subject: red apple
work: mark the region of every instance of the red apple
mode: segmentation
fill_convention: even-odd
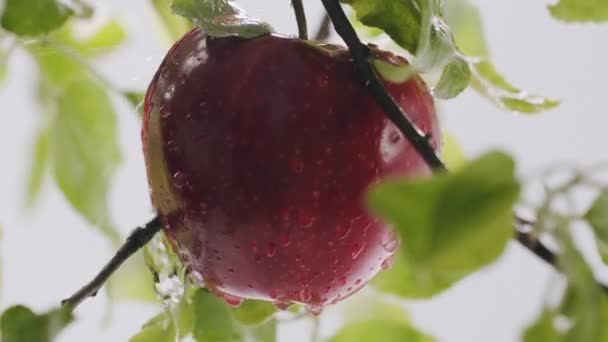
[[[429,169],[368,93],[346,49],[272,34],[248,40],[236,37],[212,38],[196,28],[172,47],[153,79],[147,92],[142,136],[153,204],[165,222],[164,231],[195,278],[203,279],[207,287],[234,304],[246,297],[284,303],[297,302],[316,307],[339,301],[361,288],[383,267],[388,267],[399,243],[388,226],[371,216],[365,205],[365,194],[370,186],[387,177],[408,176],[428,173]],[[419,128],[427,134],[434,148],[440,145],[440,134],[432,98],[422,80],[417,75],[403,84],[383,83]],[[406,65],[404,58],[374,49],[374,56],[394,65]]]

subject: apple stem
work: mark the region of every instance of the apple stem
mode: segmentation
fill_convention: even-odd
[[[136,228],[128,237],[123,245],[119,249],[114,256],[92,280],[76,292],[70,297],[62,301],[60,305],[74,309],[88,297],[94,297],[98,291],[115,271],[135,253],[149,242],[153,237],[157,233],[162,229],[161,219],[157,216],[149,222],[143,227]]]
[[[292,6],[294,10],[298,27],[299,38],[303,40],[308,40],[307,20],[306,17],[305,10],[303,5],[302,0],[292,0]]]
[[[389,118],[414,147],[419,154],[432,169],[437,172],[447,171],[447,169],[435,152],[429,141],[425,136],[408,118],[406,114],[399,106],[380,81],[369,60],[370,51],[368,46],[362,43],[338,0],[321,0],[326,11],[337,32],[347,45],[361,77],[378,104],[382,107]],[[523,227],[536,224],[534,222],[528,221],[516,216],[516,238],[519,243],[535,255],[554,267],[558,268],[556,255],[537,238],[522,229]],[[598,283],[608,294],[608,285]]]

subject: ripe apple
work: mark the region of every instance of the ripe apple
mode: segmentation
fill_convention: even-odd
[[[404,177],[429,173],[428,167],[368,93],[346,48],[275,35],[246,39],[236,37],[214,38],[195,28],[172,47],[152,81],[147,92],[142,137],[153,204],[164,221],[164,231],[195,279],[203,280],[206,286],[234,305],[246,298],[268,300],[280,304],[299,302],[315,308],[342,300],[364,286],[380,269],[390,267],[390,259],[400,244],[388,225],[370,215],[365,205],[365,194],[370,186],[387,177]],[[440,134],[432,97],[421,79],[416,75],[400,85],[384,81],[385,86],[414,122],[428,137],[436,149],[440,144]],[[406,65],[405,59],[373,48],[373,56],[393,65]]]

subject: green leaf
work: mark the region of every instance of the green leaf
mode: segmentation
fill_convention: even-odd
[[[146,302],[157,302],[157,295],[154,289],[154,279],[153,275],[147,267],[144,261],[143,252],[139,251],[127,260],[113,275],[110,279],[107,285],[110,294],[113,299],[117,299],[134,300]]]
[[[60,2],[55,0],[6,0],[4,11],[0,20],[3,28],[18,35],[25,36],[33,36],[45,34],[61,27],[73,13],[71,9]]]
[[[120,161],[120,151],[117,142],[117,133],[116,114],[106,90],[98,83],[89,79],[81,79],[66,86],[56,98],[56,114],[51,124],[51,134],[49,140],[49,152],[52,171],[56,182],[71,205],[91,223],[100,227],[116,243],[121,240],[111,221],[108,210],[107,199],[112,177]]]
[[[145,324],[140,332],[129,340],[129,342],[176,342],[176,331],[174,321],[165,313],[161,313]]]
[[[454,0],[446,2],[446,18],[452,30],[456,44],[459,50],[471,57],[468,61],[472,74],[471,84],[475,90],[501,108],[507,110],[522,113],[538,113],[558,106],[559,102],[522,91],[508,82],[496,69],[490,61],[490,56],[483,30],[481,19],[478,9],[468,0]]]
[[[171,4],[172,0],[150,0],[163,25],[163,27],[167,37],[167,41],[171,44],[180,39],[195,26],[192,23],[192,22],[181,16],[173,14],[171,10]]]
[[[73,48],[79,53],[88,57],[95,57],[106,54],[113,51],[125,41],[127,37],[127,32],[121,23],[115,19],[111,19],[102,25],[98,30],[88,37],[80,38],[76,36],[77,28],[71,22],[63,26],[62,29],[57,31],[54,36],[58,41]]]
[[[401,256],[406,261],[401,271],[407,270],[411,275],[413,282],[406,284],[402,281],[403,289],[409,289],[409,296],[418,297],[429,294],[429,288],[439,290],[458,281],[492,262],[501,255],[504,248],[512,236],[512,208],[519,196],[520,186],[514,176],[514,161],[505,154],[493,152],[452,173],[437,175],[431,179],[397,180],[385,182],[372,190],[370,197],[371,208],[378,214],[393,224],[406,243],[403,247]],[[400,284],[391,284],[397,288]]]
[[[259,20],[248,17],[243,12],[233,1],[227,0],[174,0],[172,7],[173,12],[190,19],[200,26],[208,35],[221,37],[236,35],[247,38],[252,38],[271,33],[273,30],[269,25]]]
[[[413,54],[417,51],[419,40],[422,17],[418,7],[417,1],[397,1],[375,0],[342,0],[339,2],[350,5],[355,11],[357,19],[362,22],[365,26],[381,29],[391,37],[393,41],[408,51]]]
[[[604,0],[561,0],[556,4],[549,6],[549,11],[554,18],[569,22],[601,22],[608,21],[608,3]]]
[[[371,341],[394,342],[431,342],[436,341],[431,337],[426,335],[416,330],[407,324],[395,321],[373,320],[351,324],[340,331],[328,341],[333,342],[367,342]]]
[[[409,316],[402,305],[393,301],[387,300],[385,296],[379,294],[375,291],[362,291],[341,305],[343,316],[349,323],[353,323],[372,320],[393,321],[406,324],[410,322]],[[365,307],[365,311],[360,309]]]
[[[69,308],[56,309],[44,314],[39,315],[34,313],[27,307],[19,305],[11,307],[4,312],[0,318],[0,323],[1,341],[6,342],[53,342],[60,331],[73,321],[73,316]]]
[[[443,140],[442,153],[443,159],[447,167],[451,170],[455,170],[460,168],[466,165],[467,159],[464,152],[462,148],[453,135],[443,129]]]
[[[243,324],[250,325],[255,325],[260,324],[264,322],[270,318],[276,312],[276,308],[269,302],[260,301],[256,300],[247,300],[241,305],[233,310],[233,313],[236,320]]]
[[[122,92],[122,94],[127,101],[136,109],[141,119],[142,116],[143,118],[144,102],[145,96],[145,92],[137,91],[126,91]]]
[[[278,324],[276,320],[272,319],[267,321],[260,325],[250,328],[250,335],[254,341],[259,342],[275,342],[277,339],[277,326]]]
[[[46,173],[48,166],[49,133],[47,128],[43,128],[38,134],[34,146],[34,151],[32,155],[32,160],[27,190],[26,201],[26,207],[32,207],[39,195]]]
[[[554,323],[555,319],[555,313],[550,310],[544,310],[539,317],[538,320],[528,327],[524,333],[523,342],[559,342],[561,339],[561,335],[556,328]]]
[[[438,83],[434,86],[433,93],[437,98],[446,99],[454,98],[467,88],[471,79],[471,72],[468,63],[460,57],[456,57],[451,60],[444,69],[441,77]]]
[[[12,46],[5,47],[1,45],[3,43],[0,39],[0,85],[2,85],[4,82],[7,76],[8,72],[8,62],[10,54],[12,50]]]
[[[219,299],[207,291],[202,289],[195,293],[193,300],[194,324],[193,335],[197,342],[233,342],[242,341],[242,334],[238,326],[232,317],[230,309],[223,300]]]
[[[603,189],[600,194],[591,207],[587,212],[584,217],[593,229],[598,239],[600,239],[604,244],[608,244],[608,189]]]

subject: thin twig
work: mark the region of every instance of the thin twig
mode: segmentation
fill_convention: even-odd
[[[292,0],[292,6],[294,10],[298,27],[299,38],[304,40],[308,40],[308,36],[307,21],[305,11],[302,0]]]
[[[356,32],[347,17],[338,0],[321,0],[336,30],[348,47],[358,70],[365,84],[389,118],[399,129],[429,166],[436,171],[447,171],[445,166],[437,155],[427,139],[410,121],[407,116],[383,86],[369,61],[370,52],[368,47],[361,42]],[[518,228],[516,239],[526,248],[538,257],[554,267],[558,267],[556,255],[539,240],[532,235]],[[535,224],[516,216],[516,225],[520,227]],[[598,282],[601,287],[608,293],[608,287]]]
[[[331,34],[332,23],[330,17],[326,14],[325,14],[320,24],[314,37],[314,40],[319,41],[326,41],[329,37]]]
[[[61,302],[62,306],[68,306],[73,309],[88,297],[92,297],[96,295],[98,291],[115,271],[128,259],[141,248],[147,244],[151,240],[153,236],[161,230],[162,226],[160,218],[157,216],[143,227],[136,228],[127,239],[114,256],[94,278],[88,283],[70,297]]]
[[[433,170],[442,171],[446,170],[446,168],[423,133],[409,120],[407,115],[387,91],[374,70],[369,61],[370,51],[368,47],[362,43],[346,15],[340,4],[337,0],[321,0],[337,32],[342,38],[350,50],[352,56],[359,72],[367,87],[382,108],[390,119],[399,129],[410,142],[418,153]]]

